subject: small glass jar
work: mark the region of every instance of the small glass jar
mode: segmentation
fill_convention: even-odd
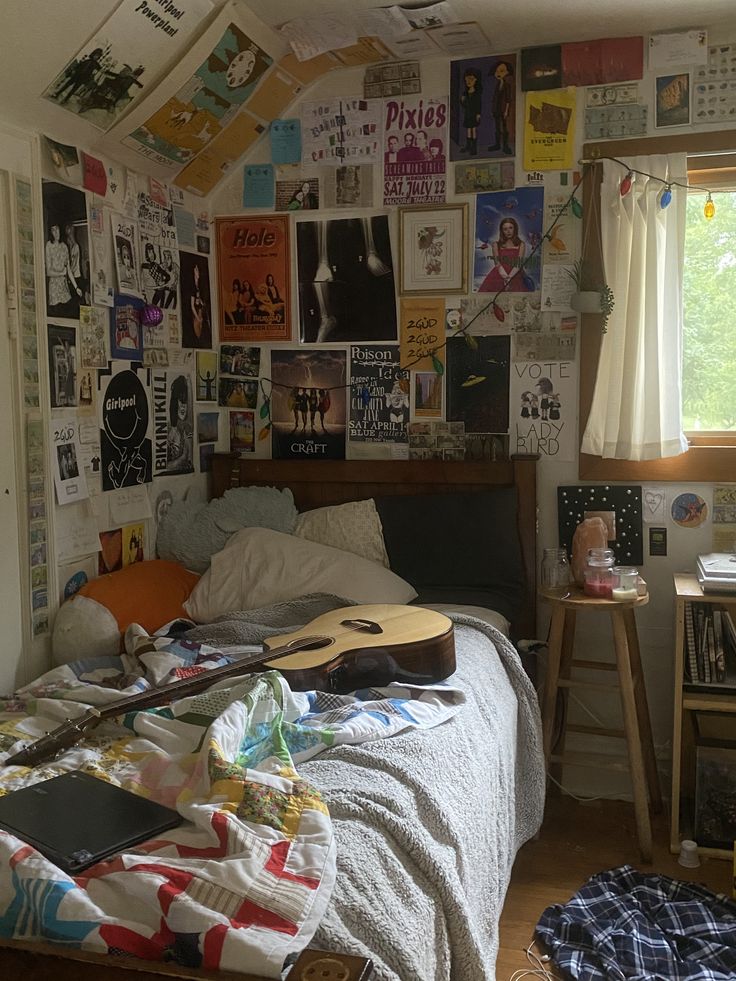
[[[587,595],[605,599],[611,599],[614,582],[614,578],[611,571],[615,561],[613,550],[608,548],[591,548],[588,552],[584,574],[583,592]]]
[[[627,601],[636,600],[639,594],[637,584],[639,573],[637,568],[624,566],[614,566],[611,571],[614,579],[614,583],[612,591],[612,599],[619,601]]]
[[[541,586],[547,593],[562,594],[568,591],[572,580],[571,571],[566,550],[562,548],[544,548],[541,569]]]

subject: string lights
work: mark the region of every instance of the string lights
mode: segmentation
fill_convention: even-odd
[[[582,172],[566,201],[562,205],[550,225],[519,266],[516,274],[528,292],[536,286],[531,276],[525,272],[525,267],[541,249],[545,241],[550,241],[560,220],[569,210],[575,218],[582,219],[584,211],[578,194],[593,166],[603,160],[610,160],[620,165],[626,171],[619,185],[619,194],[622,199],[631,192],[637,174],[662,184],[657,199],[659,207],[664,211],[672,202],[672,187],[679,187],[689,190],[693,186],[687,183],[664,179],[633,167],[614,157],[602,156],[594,159],[581,160]],[[505,320],[505,311],[498,301],[502,294],[508,291],[514,277],[510,277],[504,284],[471,319],[451,332],[433,348],[396,369],[395,378],[406,377],[408,370],[429,356],[435,372],[441,377],[444,373],[444,364],[438,355],[446,346],[449,338],[461,335],[472,350],[478,350],[477,340],[469,332],[469,328],[482,314],[491,308],[496,319],[503,324]],[[263,404],[260,410],[260,417],[266,422],[259,433],[259,440],[266,439],[272,427],[271,408],[271,394],[274,384],[285,388],[290,386],[275,382],[265,376],[259,381],[263,397]],[[715,216],[716,210],[710,189],[703,189],[707,194],[703,216],[709,221]],[[370,403],[370,390],[363,385],[356,393],[365,409]],[[339,389],[354,389],[353,385],[349,383],[330,387],[327,391]],[[272,387],[267,391],[264,383],[268,383]]]

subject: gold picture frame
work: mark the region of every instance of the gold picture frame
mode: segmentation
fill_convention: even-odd
[[[468,220],[469,207],[467,203],[405,207],[399,209],[400,230],[399,239],[399,291],[400,295],[465,294],[468,287]]]

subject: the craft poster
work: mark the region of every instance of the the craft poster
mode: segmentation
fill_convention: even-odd
[[[577,393],[575,364],[570,362],[525,362],[512,362],[511,369],[511,390],[510,394],[511,416],[510,436],[512,453],[532,453],[567,461],[577,459],[576,439]]]
[[[141,323],[141,316],[144,304],[142,300],[136,297],[116,294],[114,300],[114,308],[109,312],[110,318],[110,345],[111,357],[115,359],[137,361],[142,360],[143,342]]]
[[[45,98],[105,130],[145,91],[162,66],[183,50],[188,39],[212,9],[211,0],[176,0],[176,4],[135,0],[122,0],[103,24],[53,80],[43,94]]]
[[[254,428],[255,430],[254,415],[253,411],[234,411],[229,413],[230,441],[230,452],[242,455],[253,453],[255,449]]]
[[[524,169],[529,170],[564,170],[572,168],[574,160],[576,89],[572,87],[552,91],[528,92],[526,96],[524,127]]]
[[[50,423],[50,435],[52,464],[58,504],[63,505],[82,500],[89,496],[84,468],[80,464],[80,448],[78,424],[76,419],[52,419]]]
[[[365,345],[350,347],[350,400],[348,436],[351,443],[392,444],[406,444],[408,440],[407,424],[409,420],[410,402],[409,372],[400,369],[399,346]],[[377,452],[370,455],[385,455]]]
[[[200,402],[217,402],[217,353],[213,351],[198,351],[196,353],[196,399]]]
[[[509,386],[510,336],[476,336],[477,348],[470,347],[463,337],[447,338],[447,421],[464,422],[466,433],[506,433],[509,428]]]
[[[272,440],[272,457],[284,459],[343,459],[345,455],[347,398],[346,355],[345,350],[327,349],[274,349],[271,353],[271,376],[273,384],[271,400]]]
[[[445,361],[444,333],[445,313],[445,305],[443,297],[402,297],[400,303],[400,333],[401,365],[408,369],[422,371],[435,370],[435,362],[443,366]]]
[[[147,194],[141,193],[138,197],[138,214],[140,261],[140,283],[143,297],[147,304],[155,306],[165,311],[164,321],[168,321],[168,311],[176,311],[178,304],[179,281],[178,244],[173,208],[162,206]]]
[[[384,108],[384,176],[383,199],[384,205],[424,204],[443,203],[446,199],[446,184],[448,121],[448,101],[419,98],[402,100],[386,100]]]
[[[76,388],[77,358],[75,328],[48,324],[49,381],[50,385],[50,403],[52,408],[63,408],[77,405]]]
[[[276,180],[275,185],[275,211],[296,211],[315,210],[320,207],[319,188],[319,181],[316,177],[307,179],[287,180]]]
[[[111,216],[118,288],[118,292],[138,297],[142,296],[140,286],[138,252],[138,231],[137,222],[116,213]]]
[[[99,305],[113,306],[116,278],[112,247],[112,237],[109,211],[103,207],[91,206],[89,210],[89,226],[91,286],[92,302]]]
[[[337,98],[301,104],[302,162],[321,164],[369,163],[379,160],[381,141],[381,100],[367,100],[356,97],[343,99]]]
[[[290,288],[291,276],[288,217],[283,215],[264,215],[256,217],[216,218],[218,266],[220,337],[223,342],[244,342],[268,340],[288,340],[291,335]]]
[[[220,350],[220,372],[224,374],[256,378],[260,375],[261,352],[260,347],[247,347],[240,345],[221,345]]]
[[[122,528],[122,563],[123,567],[144,561],[144,525],[140,523],[136,524],[128,525]]]
[[[212,320],[209,281],[209,266],[207,258],[193,253],[179,251],[182,335],[182,347],[186,349],[208,349],[212,347]]]
[[[153,471],[155,476],[170,474],[194,473],[193,436],[194,426],[192,381],[191,374],[179,367],[175,368],[151,368],[154,423],[154,440]]]
[[[258,396],[258,382],[254,380],[244,380],[237,378],[226,378],[220,377],[218,383],[218,404],[225,407],[236,408],[245,408],[256,409]]]
[[[297,271],[299,288],[300,340],[304,343],[396,340],[397,332],[394,276],[388,219],[386,215],[368,215],[358,218],[297,222]]]
[[[450,160],[464,160],[476,156],[481,158],[507,156],[513,156],[515,150],[516,82],[516,54],[450,61]]]
[[[128,487],[150,482],[152,478],[152,447],[149,405],[149,369],[122,368],[113,373],[99,372],[100,441],[102,462],[102,490],[106,491]]]
[[[50,318],[78,320],[79,306],[90,303],[90,261],[85,192],[56,182],[44,181],[42,186],[44,231],[46,238],[44,251],[45,261],[47,313]]]
[[[230,123],[253,91],[257,83],[272,62],[272,58],[231,22],[211,52],[184,85],[155,112],[123,140],[123,144],[154,161],[173,170],[188,162],[208,146]]]
[[[515,188],[512,192],[493,192],[477,196],[473,280],[473,291],[494,293],[533,292],[540,288],[541,266],[539,252],[532,255],[532,250],[542,241],[544,206],[544,192],[542,187]]]

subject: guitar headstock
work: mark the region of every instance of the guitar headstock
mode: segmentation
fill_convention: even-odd
[[[31,767],[52,759],[64,750],[76,744],[82,737],[85,731],[100,721],[100,712],[95,709],[90,709],[78,719],[72,720],[68,719],[58,727],[6,759],[3,765],[17,765]]]

